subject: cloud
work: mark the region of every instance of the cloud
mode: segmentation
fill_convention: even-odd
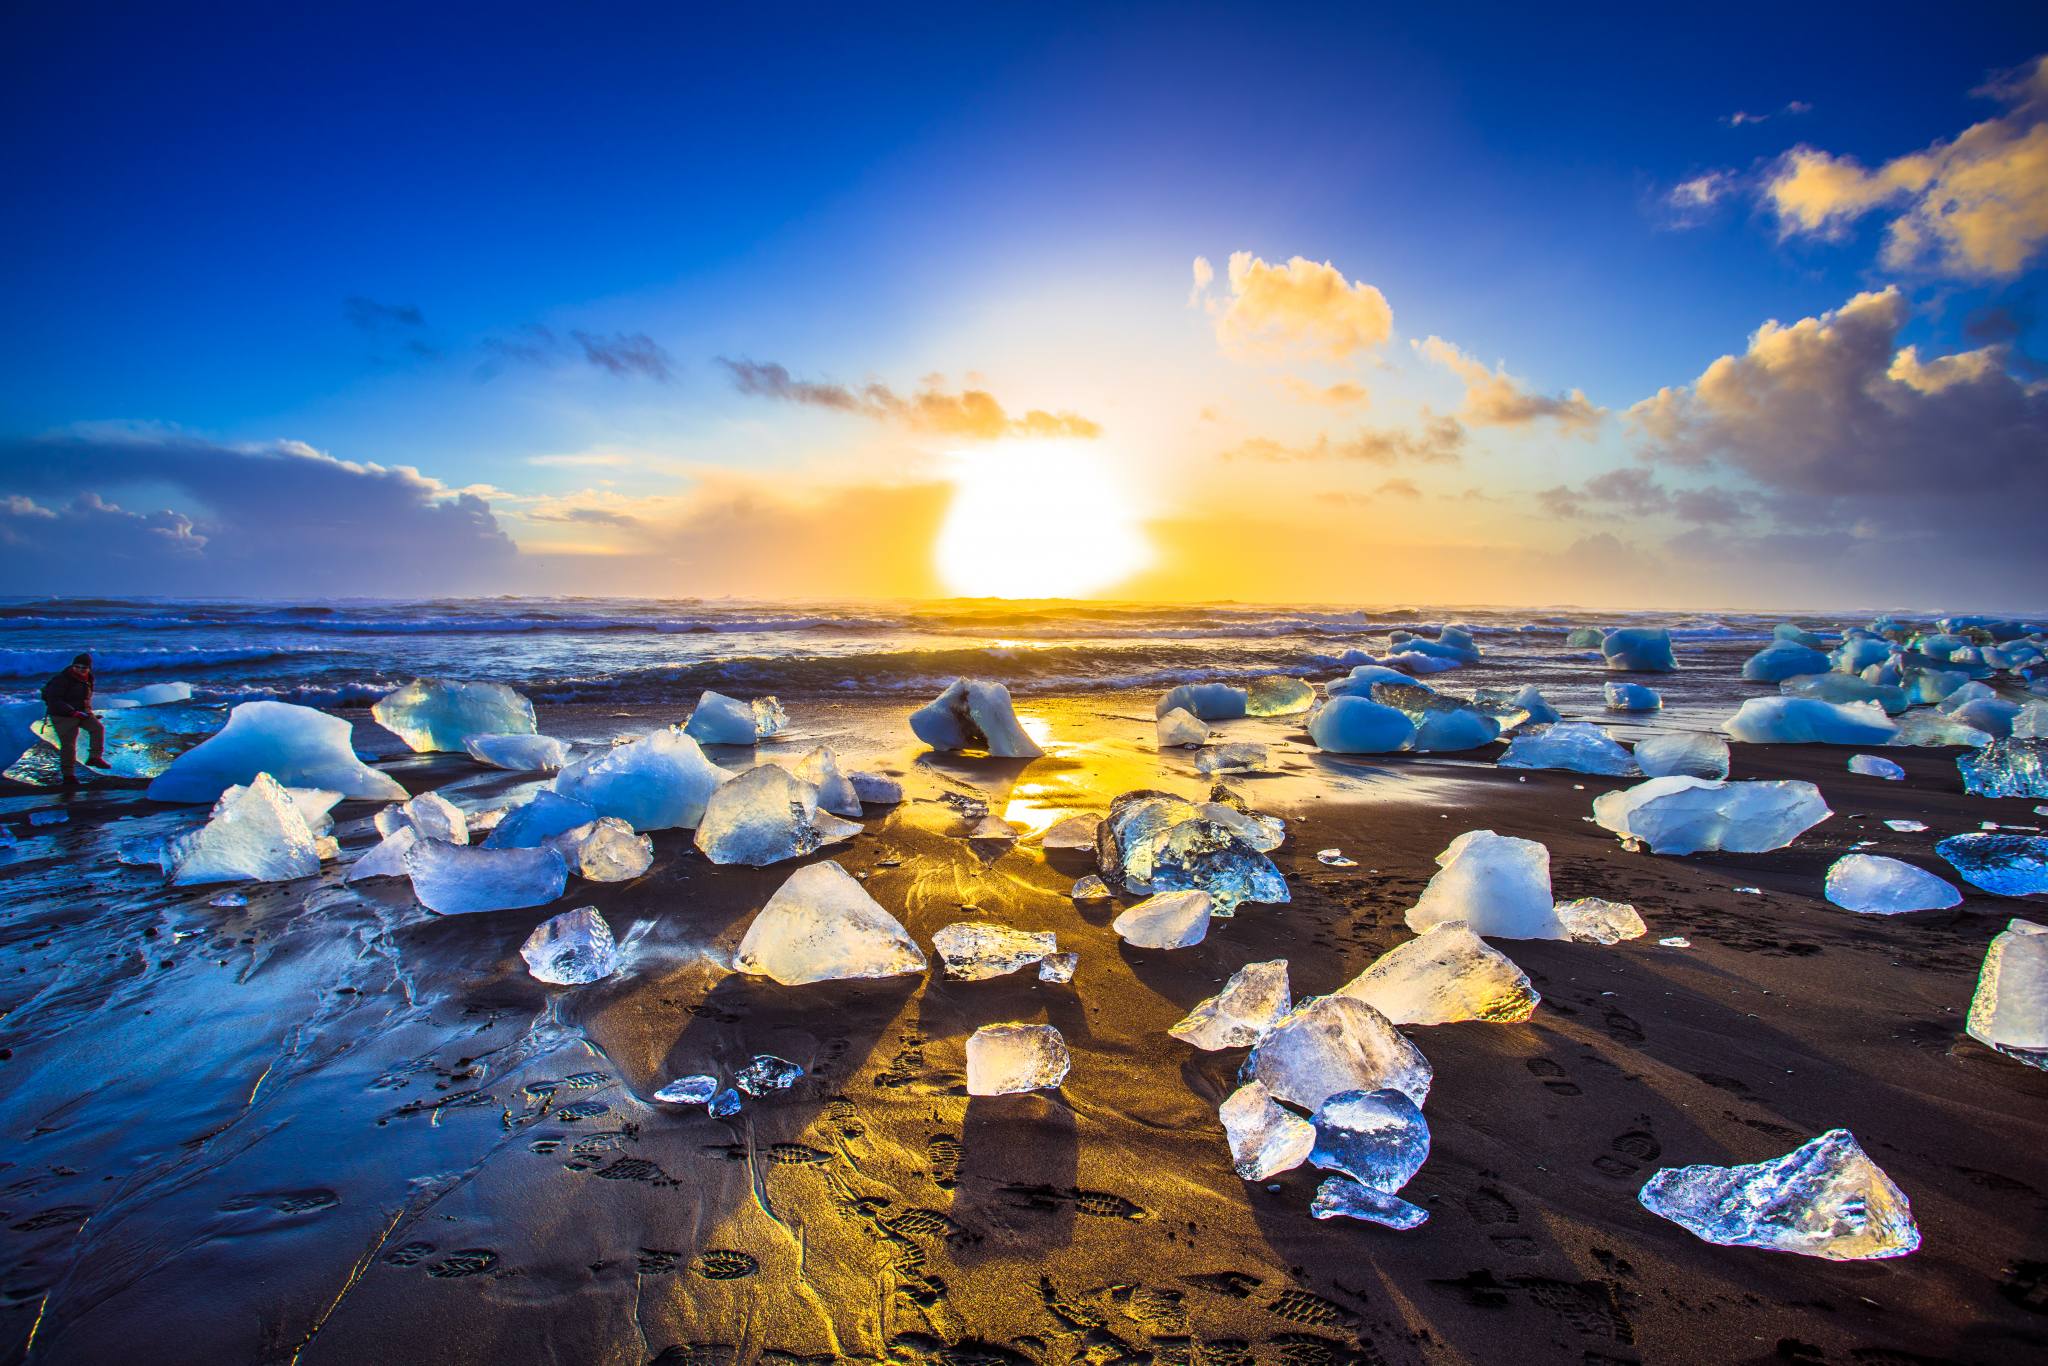
[[[1891,214],[1881,259],[1893,269],[1922,268],[1965,279],[2002,279],[2021,274],[2048,239],[2048,55],[1978,91],[2009,106],[2006,114],[1976,123],[1954,138],[1867,169],[1853,157],[1835,155],[1803,144],[1786,152],[1767,177],[1763,194],[1778,219],[1780,236],[1837,237],[1862,216],[1882,210]]]
[[[1491,368],[1442,338],[1433,335],[1413,344],[1420,355],[1449,369],[1465,383],[1465,395],[1460,414],[1466,421],[1479,425],[1515,426],[1550,417],[1567,429],[1590,432],[1605,412],[1590,402],[1580,389],[1555,397],[1532,393],[1502,368]]]
[[[1775,117],[1800,115],[1809,112],[1813,106],[1808,102],[1793,99],[1776,111],[1758,114],[1740,110],[1722,117],[1721,122],[1731,127],[1740,127],[1765,123]]]
[[[1714,207],[1736,193],[1739,187],[1738,177],[1730,171],[1715,168],[1675,184],[1666,194],[1663,203],[1671,226],[1682,228],[1696,226],[1708,219]]]
[[[1461,460],[1467,433],[1456,418],[1425,413],[1416,428],[1365,428],[1347,438],[1335,440],[1322,433],[1309,445],[1295,445],[1263,437],[1252,437],[1222,452],[1222,459],[1273,463],[1342,460],[1388,465],[1405,460],[1420,463],[1455,463]]]
[[[1536,493],[1537,506],[1554,518],[1627,517],[1638,519],[1666,514],[1680,521],[1695,523],[1732,523],[1753,514],[1756,497],[1714,487],[1668,490],[1648,467],[1632,466],[1606,471],[1591,478],[1576,490],[1561,484]]]
[[[1188,302],[1190,307],[1195,306],[1214,280],[1214,268],[1205,256],[1196,256],[1192,263],[1192,282]]]
[[[1392,332],[1392,312],[1382,291],[1370,285],[1349,280],[1329,262],[1317,263],[1297,255],[1282,264],[1271,264],[1243,250],[1228,258],[1228,301],[1209,300],[1218,342],[1226,352],[1249,358],[1271,358],[1293,352],[1341,362],[1386,343]],[[1203,297],[1215,275],[1205,258],[1197,257],[1194,266],[1195,290],[1190,303]]]
[[[1323,406],[1343,408],[1363,405],[1369,402],[1369,392],[1361,385],[1345,380],[1322,386],[1316,385],[1289,374],[1282,379],[1283,388],[1295,398],[1303,402]]]
[[[1420,490],[1413,481],[1405,478],[1393,478],[1383,482],[1373,491],[1376,496],[1392,496],[1410,499],[1419,499],[1421,495]]]
[[[536,466],[577,468],[584,467],[623,467],[632,463],[630,457],[619,453],[592,452],[552,454],[526,457],[525,463]]]
[[[667,353],[647,335],[638,333],[600,336],[576,329],[570,334],[590,364],[621,378],[637,375],[662,382],[673,379],[674,363]]]
[[[0,440],[1,577],[22,592],[179,592],[245,595],[296,593],[454,592],[487,589],[499,582],[517,554],[484,499],[454,491],[413,469],[341,460],[294,441],[235,447],[155,429],[87,429],[60,436]],[[176,506],[136,512],[123,505],[129,492],[153,501],[169,494]]]
[[[425,325],[423,313],[416,305],[394,305],[381,303],[363,296],[352,296],[345,301],[345,310],[350,321],[364,331],[375,332],[387,327],[420,328]]]
[[[506,362],[552,368],[566,360],[579,359],[618,378],[639,377],[665,383],[673,379],[678,368],[672,357],[657,343],[644,333],[597,334],[573,329],[566,338],[539,324],[526,324],[509,335],[487,338],[483,344],[489,357],[476,373],[480,381],[494,378]]]
[[[718,362],[731,374],[735,388],[745,394],[892,422],[920,432],[982,440],[1010,437],[1057,438],[1093,438],[1100,435],[1100,425],[1078,414],[1031,409],[1013,418],[991,394],[977,388],[948,393],[937,376],[928,377],[919,391],[904,396],[874,381],[856,389],[841,384],[797,379],[781,364],[720,357]]]

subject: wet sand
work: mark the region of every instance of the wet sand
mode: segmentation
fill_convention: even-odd
[[[1295,720],[1231,722],[1223,738],[1270,742],[1281,771],[1232,784],[1288,825],[1289,906],[1248,906],[1186,951],[1129,950],[1107,928],[1116,906],[1067,899],[1090,858],[1021,843],[984,861],[940,793],[973,787],[1030,830],[1139,786],[1206,791],[1189,758],[1151,753],[1151,695],[1030,700],[1055,752],[1031,764],[925,756],[909,741],[900,705],[792,704],[799,731],[763,757],[832,742],[847,765],[900,771],[912,798],[829,851],[918,937],[971,915],[1054,932],[1081,960],[1073,984],[925,979],[783,988],[721,967],[755,911],[792,869],[713,869],[678,831],[657,834],[654,868],[632,884],[579,883],[549,909],[437,919],[396,882],[251,887],[236,910],[112,861],[115,842],[196,819],[123,790],[0,795],[0,820],[20,842],[0,863],[0,1031],[7,1145],[0,1173],[0,1352],[40,1362],[1038,1362],[2014,1362],[2039,1355],[2048,1326],[2048,1077],[1966,1039],[1962,1021],[1985,945],[2010,916],[2048,917],[2048,904],[1973,894],[1956,911],[1865,918],[1821,900],[1822,872],[1857,840],[1947,875],[1932,843],[1985,820],[2042,825],[2030,802],[1965,798],[1949,751],[1897,751],[1907,783],[1848,775],[1841,747],[1736,747],[1736,776],[1815,780],[1837,814],[1786,851],[1673,858],[1629,853],[1585,817],[1615,780],[1443,759],[1335,760],[1314,753]],[[1545,998],[1530,1022],[1409,1029],[1434,1066],[1431,1159],[1403,1194],[1432,1215],[1413,1233],[1309,1217],[1313,1169],[1254,1186],[1236,1178],[1216,1115],[1242,1053],[1200,1053],[1164,1030],[1244,962],[1286,957],[1298,997],[1333,989],[1408,935],[1401,918],[1452,836],[1475,827],[1548,844],[1557,894],[1633,901],[1651,933],[1616,947],[1501,940]],[[1846,1126],[1911,1198],[1925,1244],[1914,1256],[1859,1265],[1709,1245],[1640,1208],[1634,1194],[1656,1166],[1757,1161]],[[968,1099],[962,1047],[974,1027],[999,1020],[1049,1020],[1074,1050],[1074,1071],[1057,1094]],[[551,990],[528,977],[516,949],[546,913],[597,905],[620,937],[647,922],[622,975],[591,987]],[[803,1063],[806,1078],[727,1121],[649,1101],[667,1079],[762,1052]],[[409,787],[489,806],[523,785],[456,759],[404,757],[384,765]],[[542,709],[549,733],[598,740],[672,718]],[[351,853],[371,842],[365,803],[340,816]],[[59,804],[65,825],[29,827],[25,814]],[[1325,868],[1314,852],[1334,845],[1359,866]],[[1899,835],[1880,822],[1909,816],[1933,828]],[[365,718],[360,742],[394,749]]]

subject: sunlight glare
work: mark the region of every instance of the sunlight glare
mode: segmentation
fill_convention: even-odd
[[[1010,598],[1081,597],[1117,583],[1149,565],[1153,552],[1136,520],[1135,509],[1111,466],[1097,450],[1078,442],[1011,443],[998,450],[963,452],[954,455],[956,492],[934,548],[937,566],[949,589],[964,596]]]

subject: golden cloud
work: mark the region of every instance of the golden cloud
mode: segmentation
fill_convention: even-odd
[[[1382,291],[1370,285],[1349,280],[1329,262],[1318,263],[1299,256],[1273,265],[1245,250],[1231,254],[1227,267],[1228,301],[1212,303],[1217,339],[1226,352],[1247,357],[1271,357],[1294,352],[1342,362],[1384,343],[1392,333],[1392,312]],[[1207,258],[1196,257],[1193,267],[1196,297],[1204,295],[1215,274]]]

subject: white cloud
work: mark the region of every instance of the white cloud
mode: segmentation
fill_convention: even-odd
[[[1349,280],[1329,262],[1318,263],[1299,256],[1279,264],[1269,263],[1247,251],[1233,252],[1228,263],[1228,300],[1210,300],[1218,342],[1227,353],[1250,359],[1271,359],[1288,354],[1309,355],[1341,363],[1384,344],[1392,332],[1392,312],[1382,291],[1366,283]],[[1205,258],[1197,257],[1194,266],[1195,291],[1191,303],[1203,297],[1215,274]]]
[[[1589,433],[1605,412],[1591,403],[1580,389],[1559,395],[1534,394],[1501,367],[1491,368],[1446,340],[1433,335],[1413,344],[1420,355],[1453,371],[1465,384],[1465,398],[1459,416],[1476,425],[1517,426],[1550,417],[1566,428]]]

